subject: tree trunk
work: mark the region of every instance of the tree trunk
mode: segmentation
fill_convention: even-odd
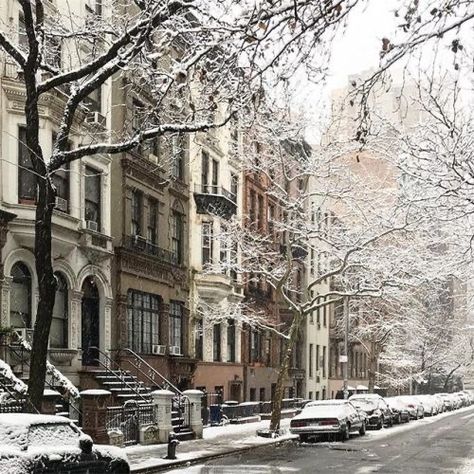
[[[286,348],[285,355],[278,374],[274,398],[272,401],[272,414],[270,424],[270,430],[275,431],[280,428],[281,414],[281,408],[284,388],[283,385],[288,373],[289,366],[294,346],[297,340],[299,330],[301,325],[302,317],[301,313],[295,313],[293,319],[290,329],[288,342]]]
[[[35,260],[38,283],[39,299],[34,329],[28,386],[29,401],[39,412],[41,408],[46,374],[46,365],[49,337],[57,283],[54,274],[52,264],[52,215],[55,203],[55,193],[49,178],[39,180],[38,191],[38,200],[36,208],[35,239]]]
[[[369,356],[368,380],[368,393],[374,393],[377,368],[377,363],[378,355],[376,350],[375,343],[371,343],[371,348]]]

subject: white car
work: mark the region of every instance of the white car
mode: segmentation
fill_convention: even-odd
[[[303,409],[301,413],[295,416],[290,423],[290,432],[299,435],[300,441],[304,442],[322,435],[334,435],[343,440],[349,439],[350,434],[356,433],[362,436],[365,434],[365,416],[359,412],[349,403],[330,403],[316,404],[312,402]]]
[[[43,473],[67,474],[79,472],[122,474],[128,474],[130,469],[126,456],[121,449],[112,447],[95,447],[90,437],[82,433],[80,429],[68,419],[60,416],[17,413],[13,414],[0,414],[0,473],[23,474]]]

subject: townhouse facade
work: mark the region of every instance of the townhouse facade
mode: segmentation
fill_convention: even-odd
[[[54,173],[53,181],[57,189],[56,206],[53,217],[53,266],[58,283],[58,289],[53,314],[50,339],[49,358],[75,384],[79,384],[79,372],[90,363],[86,354],[83,358],[82,347],[96,346],[106,351],[112,344],[112,311],[113,295],[111,283],[111,261],[113,253],[110,214],[110,156],[99,154],[72,163]],[[30,339],[35,319],[38,295],[35,263],[33,254],[36,192],[36,181],[25,142],[25,125],[24,108],[26,93],[17,67],[6,55],[2,55],[0,76],[1,112],[0,207],[3,218],[3,240],[1,287],[1,327],[13,329],[26,339]],[[84,144],[94,136],[106,139],[109,132],[109,119],[101,111],[110,111],[110,82],[103,84],[102,93],[90,98],[95,108],[79,112],[71,130],[70,146]],[[55,89],[42,97],[40,104],[40,141],[46,156],[52,151],[67,96],[60,89]],[[26,40],[21,9],[17,1],[6,1],[0,7],[0,16],[11,19],[13,31],[17,31],[20,48]],[[85,5],[78,3],[71,6],[49,3],[44,5],[49,14],[68,7],[79,20],[86,17]],[[57,63],[66,60],[59,48],[54,59]],[[23,377],[28,376],[26,367]]]

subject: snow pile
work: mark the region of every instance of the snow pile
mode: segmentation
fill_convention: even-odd
[[[11,382],[14,390],[21,394],[27,394],[27,385],[13,374],[11,367],[7,363],[0,359],[0,375],[5,379]]]

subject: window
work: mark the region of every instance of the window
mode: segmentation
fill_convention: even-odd
[[[212,263],[213,255],[213,226],[212,222],[202,222],[202,266]]]
[[[13,266],[11,272],[12,280],[10,298],[10,323],[12,327],[21,328],[31,328],[31,275],[27,267],[23,263],[19,262]]]
[[[259,229],[262,230],[264,229],[264,205],[263,196],[259,194],[258,199],[258,213],[257,217],[258,221],[258,225],[257,223]]]
[[[260,401],[265,401],[265,388],[260,388]]]
[[[56,272],[57,285],[58,283],[55,299],[50,334],[50,346],[53,348],[68,348],[68,290],[65,278],[60,274]]]
[[[37,183],[36,176],[34,172],[28,148],[26,144],[26,127],[20,125],[18,136],[18,196],[19,202],[24,201],[36,201]]]
[[[183,217],[179,212],[173,211],[171,218],[171,249],[177,264],[181,264],[183,260],[183,233],[184,228]]]
[[[128,295],[127,308],[128,330],[128,344],[131,349],[137,353],[152,354],[152,345],[160,344],[160,319],[159,314],[160,297],[156,295],[141,292],[133,290],[129,290]]]
[[[268,207],[268,229],[269,233],[273,233],[274,231],[275,210],[275,206],[271,204]]]
[[[320,368],[320,345],[316,345],[316,362],[315,367],[316,365],[316,370],[317,372]]]
[[[209,155],[205,152],[203,150],[201,160],[201,179],[202,191],[203,193],[207,193],[209,192],[208,188],[209,180]]]
[[[143,199],[143,195],[140,191],[135,190],[132,191],[131,208],[131,235],[141,235],[141,225],[142,215]]]
[[[227,361],[230,362],[235,362],[235,325],[234,320],[230,319],[228,320],[227,331]]]
[[[102,86],[99,86],[91,92],[84,100],[84,104],[85,104],[89,112],[97,112],[101,113],[102,111]]]
[[[322,360],[322,370],[323,378],[327,377],[326,376],[326,357],[327,347],[325,346],[323,346],[322,351],[323,351]]]
[[[26,27],[23,13],[20,13],[18,19],[18,44],[20,49],[24,52],[30,51],[29,50],[28,38],[26,32]]]
[[[261,335],[258,331],[254,330],[251,330],[250,335],[250,355],[249,353],[251,363],[260,361],[261,351]]]
[[[147,237],[147,242],[153,245],[158,245],[157,233],[158,219],[158,206],[157,202],[153,199],[149,199],[148,204],[148,214]]]
[[[313,344],[309,344],[309,370],[308,368],[309,373],[309,377],[313,377]]]
[[[327,307],[326,303],[323,307],[323,324],[326,328],[327,324]],[[326,300],[327,302],[327,297],[325,298],[323,298],[324,303]]]
[[[174,178],[180,179],[184,179],[185,151],[185,143],[184,136],[178,135],[173,137],[172,142],[172,174]]]
[[[230,189],[232,196],[232,200],[233,198],[234,202],[237,202],[238,190],[239,179],[237,174],[233,173],[231,173],[231,189]]]
[[[56,197],[64,201],[59,202],[56,208],[64,212],[69,212],[69,205],[70,183],[70,169],[69,164],[64,164],[60,169],[56,170],[52,176],[52,180],[54,185],[56,189]],[[52,140],[53,147],[56,141],[56,135],[57,134],[53,133]],[[70,150],[72,148],[69,142],[66,147],[66,150]]]
[[[203,360],[203,320],[201,319],[197,319],[195,323],[195,357],[199,360]]]
[[[101,230],[101,179],[100,172],[90,167],[85,167],[85,220],[88,221],[95,222],[99,231]]]
[[[183,303],[176,301],[171,301],[169,309],[169,344],[172,346],[179,347],[179,353],[182,354],[182,330],[183,308]]]
[[[256,219],[256,195],[255,191],[250,191],[249,206],[249,216],[250,224],[254,223]]]
[[[219,167],[219,162],[213,158],[212,163],[212,193],[217,194],[219,193],[218,187]]]
[[[256,401],[256,388],[250,388],[250,401]]]
[[[221,325],[219,324],[214,324],[213,329],[213,360],[216,361],[220,361],[221,359]]]

